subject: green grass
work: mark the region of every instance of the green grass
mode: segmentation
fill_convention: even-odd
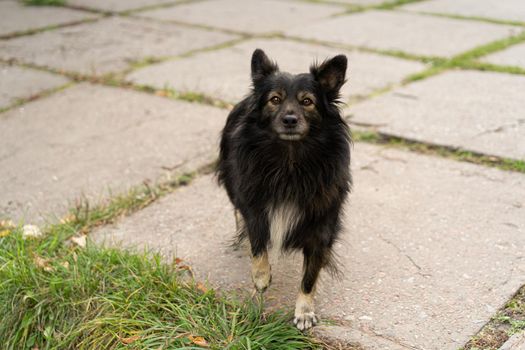
[[[0,310],[2,317],[0,324],[0,343],[3,349],[197,349],[203,346],[213,349],[316,349],[321,346],[294,328],[290,321],[291,315],[280,313],[264,313],[260,302],[233,296],[224,296],[205,286],[192,280],[188,273],[189,268],[179,261],[167,264],[154,254],[141,254],[89,245],[84,248],[71,244],[70,238],[79,234],[87,234],[95,228],[141,209],[181,186],[189,184],[198,173],[182,174],[172,180],[153,185],[147,183],[94,206],[84,202],[79,204],[60,223],[46,227],[41,238],[24,239],[21,234],[22,228],[0,222]],[[210,165],[200,169],[199,173],[209,173]]]
[[[423,1],[421,0],[395,0],[391,1],[387,1],[381,4],[372,7],[378,9],[383,9],[387,10],[411,3]]]
[[[496,24],[508,25],[521,26],[525,26],[525,22],[519,21],[505,20],[485,17],[475,16],[470,16],[460,15],[448,13],[437,13],[421,11],[416,11],[416,13],[426,15],[438,17],[442,17],[456,19],[472,21],[476,21],[489,23]]]
[[[64,0],[22,0],[24,4],[28,5],[37,6],[60,6],[64,5],[66,1]]]
[[[0,341],[3,349],[196,349],[205,346],[214,349],[306,349],[319,347],[289,324],[289,315],[279,313],[265,314],[259,302],[223,297],[215,291],[184,277],[185,268],[179,264],[165,265],[159,257],[91,246],[83,248],[68,245],[66,238],[75,228],[65,224],[55,225],[42,239],[23,239],[20,229],[2,229],[0,241],[0,310],[2,317],[0,324]]]

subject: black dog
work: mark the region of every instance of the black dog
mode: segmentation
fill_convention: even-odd
[[[300,291],[296,303],[294,324],[301,330],[309,328],[317,322],[314,312],[313,298],[316,282],[321,268],[326,267],[336,270],[332,247],[341,229],[340,214],[342,205],[350,189],[351,179],[349,167],[350,159],[350,136],[348,126],[342,118],[338,107],[339,91],[345,80],[347,61],[345,56],[339,55],[319,65],[315,64],[310,68],[310,73],[295,75],[279,72],[278,66],[269,59],[262,50],[258,49],[253,52],[251,64],[252,92],[231,111],[222,134],[220,157],[217,170],[219,182],[224,185],[238,215],[239,241],[247,237],[251,245],[252,261],[252,278],[257,290],[263,291],[269,286],[271,279],[270,265],[268,259],[268,247],[284,251],[302,250],[304,257],[304,271]]]

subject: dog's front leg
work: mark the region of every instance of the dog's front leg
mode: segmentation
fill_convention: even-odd
[[[252,265],[251,267],[252,279],[255,287],[258,292],[264,292],[270,284],[271,280],[271,268],[268,257],[267,248],[269,241],[269,226],[267,217],[261,213],[257,215],[247,215],[244,217],[248,236],[250,241],[252,257],[251,261]]]
[[[270,284],[271,280],[271,267],[269,263],[267,250],[266,250],[257,256],[252,256],[252,278],[254,285],[258,292],[263,292],[267,289]]]
[[[306,247],[303,249],[304,261],[304,271],[300,291],[296,300],[296,304],[294,316],[294,323],[299,330],[305,330],[310,328],[316,324],[318,320],[315,314],[314,299],[315,287],[321,268],[325,265],[328,252],[326,248],[318,247]]]

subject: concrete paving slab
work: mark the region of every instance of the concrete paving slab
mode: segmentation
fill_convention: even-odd
[[[162,88],[167,86],[180,91],[197,91],[232,102],[238,101],[249,92],[251,83],[250,76],[250,61],[253,51],[257,48],[261,48],[274,60],[278,63],[281,70],[296,73],[308,72],[310,66],[315,60],[319,61],[343,53],[348,55],[349,61],[348,80],[342,91],[344,99],[369,94],[375,90],[400,82],[404,77],[422,70],[426,67],[421,63],[372,54],[335,49],[283,40],[251,40],[228,48],[209,52],[200,53],[192,56],[165,62],[147,67],[134,72],[126,77],[132,81],[138,83]]]
[[[170,172],[163,167],[179,166],[179,171],[192,170],[215,159],[218,139],[227,114],[225,110],[180,101],[176,101],[128,90],[82,84],[3,114],[0,120],[2,135],[0,139],[0,218],[11,217],[15,222],[23,218],[28,223],[40,223],[50,213],[61,215],[72,206],[74,200],[84,196],[96,202],[108,194],[109,190],[120,191],[139,184],[146,179],[155,180]]]
[[[455,350],[464,344],[525,281],[525,175],[470,164],[358,143],[353,150],[354,191],[346,208],[345,229],[342,240],[336,247],[344,274],[340,282],[323,275],[317,302],[320,317],[336,319],[342,327],[349,327],[371,336],[392,342],[391,350],[396,348]],[[178,256],[191,264],[198,279],[208,279],[212,285],[250,290],[249,259],[244,250],[233,252],[227,245],[233,234],[235,225],[231,207],[223,189],[218,188],[212,177],[201,177],[189,186],[181,189],[115,225],[102,228],[91,236],[95,242],[133,247],[148,247],[162,253],[168,259]],[[290,309],[298,287],[301,258],[296,256],[274,263],[273,283],[266,295],[267,302]]]
[[[511,66],[520,67],[525,69],[525,43],[517,45],[508,48],[502,51],[494,53],[485,57],[481,59],[482,61],[498,65]]]
[[[174,7],[141,12],[139,16],[163,20],[172,20],[242,32],[251,33],[278,32],[288,28],[304,25],[343,11],[342,7],[325,4],[315,4],[304,2],[289,2],[274,0],[247,0],[243,1],[231,0],[216,0],[214,1],[205,1],[186,4]]]
[[[58,7],[34,6],[24,6],[21,1],[3,0],[0,3],[0,36],[5,36],[16,33],[43,28],[45,27],[58,25],[77,22],[82,20],[99,17],[97,15],[75,10]]]
[[[498,349],[500,350],[525,350],[525,332],[521,332],[513,335]]]
[[[114,17],[99,20],[99,21],[42,33],[26,37],[22,37],[0,43],[0,57],[6,59],[14,58],[19,60],[57,69],[95,75],[124,70],[133,62],[150,57],[160,57],[173,56],[197,49],[219,44],[235,38],[235,36],[211,31],[189,28],[167,23],[157,23],[149,20]]]
[[[400,8],[405,10],[423,12],[443,14],[458,15],[470,17],[481,17],[490,19],[494,19],[514,21],[525,22],[525,3],[520,0],[486,0],[482,1],[476,0],[431,0],[427,1],[418,2],[406,5]]]
[[[385,50],[395,50],[425,56],[452,56],[486,43],[519,33],[523,30],[518,27],[454,19],[394,11],[367,11],[314,22],[286,31],[286,34],[294,36],[356,46]]]
[[[507,74],[469,71],[459,71],[446,73],[396,89],[389,93],[353,106],[348,112],[351,116],[351,121],[375,127],[382,132],[410,139],[466,149],[490,155],[520,159],[525,159],[525,100],[522,95],[525,90],[525,77]]]
[[[77,6],[83,8],[93,9],[97,10],[113,12],[120,12],[134,10],[143,8],[151,6],[173,4],[181,1],[179,0],[68,0],[68,5]]]
[[[19,99],[32,97],[46,90],[52,89],[66,84],[69,80],[64,77],[46,72],[20,67],[0,63],[0,109],[7,107],[15,102]]]

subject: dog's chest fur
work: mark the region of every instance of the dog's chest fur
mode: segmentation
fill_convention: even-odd
[[[301,212],[295,203],[284,202],[268,207],[268,219],[270,231],[270,235],[271,247],[270,256],[274,258],[278,257],[283,248],[289,233],[297,226],[302,217]]]

